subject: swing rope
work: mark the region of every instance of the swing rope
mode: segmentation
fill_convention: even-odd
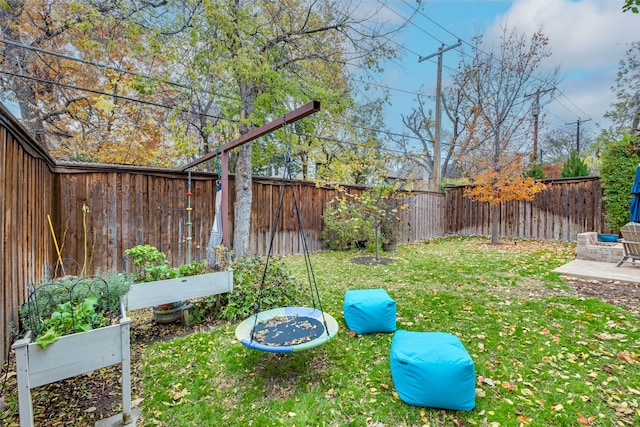
[[[254,342],[256,327],[258,323],[258,316],[263,290],[265,283],[269,265],[269,261],[271,257],[278,224],[282,210],[284,197],[287,187],[291,188],[292,198],[299,230],[300,238],[303,251],[312,304],[313,308],[316,309],[316,299],[321,313],[326,334],[330,336],[329,328],[321,302],[319,291],[312,266],[309,252],[304,232],[300,210],[295,194],[295,189],[290,169],[290,148],[291,133],[283,116],[284,139],[288,142],[285,153],[284,171],[280,187],[281,189],[277,206],[275,220],[272,226],[269,244],[265,266],[263,272],[260,286],[258,290],[258,297],[257,301],[254,305],[254,323],[251,333],[251,341]]]

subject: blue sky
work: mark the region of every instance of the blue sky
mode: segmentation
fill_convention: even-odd
[[[623,58],[628,43],[640,40],[640,15],[620,12],[624,0],[517,0],[513,1],[467,0],[423,0],[420,12],[414,15],[403,31],[394,37],[401,56],[397,61],[388,62],[379,80],[380,84],[390,88],[392,106],[386,110],[387,125],[395,132],[406,133],[402,126],[399,114],[408,114],[415,104],[413,100],[417,92],[435,93],[437,67],[435,58],[420,63],[417,58],[436,52],[441,45],[450,46],[462,39],[462,48],[446,52],[443,57],[443,85],[461,58],[460,49],[471,52],[472,36],[484,33],[487,47],[505,25],[528,35],[540,29],[549,38],[552,55],[545,64],[546,71],[559,67],[561,82],[555,99],[541,97],[542,113],[546,114],[546,121],[540,131],[555,129],[575,134],[575,125],[566,125],[580,119],[584,130],[594,137],[609,123],[602,117],[615,99],[610,89],[615,83],[619,60]],[[399,23],[408,18],[418,4],[413,0],[366,0],[371,6],[379,8],[379,19]]]

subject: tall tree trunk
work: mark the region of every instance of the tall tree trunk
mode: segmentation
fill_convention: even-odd
[[[234,257],[242,257],[250,255],[250,223],[252,200],[252,143],[247,143],[239,148],[239,154],[236,165],[235,182],[235,192],[236,200],[234,206],[235,219],[234,226],[233,247]]]
[[[497,244],[499,239],[499,222],[500,204],[491,204],[491,234],[492,244]]]
[[[235,192],[233,249],[235,257],[244,257],[250,255],[250,240],[252,197],[252,143],[247,143],[240,147],[235,170]],[[239,82],[239,86],[242,100],[241,118],[241,122],[239,126],[240,133],[244,135],[251,130],[246,121],[253,111],[258,92],[258,85],[251,82],[245,83]]]
[[[21,116],[21,122],[29,131],[32,137],[45,149],[47,149],[44,127],[44,123],[37,104],[36,95],[33,82],[21,79],[17,77],[12,77],[6,87],[14,92],[15,100],[19,107]],[[15,40],[21,40],[22,36],[13,23],[17,21],[18,15],[22,10],[24,6],[24,1],[14,1],[4,10],[0,14],[0,32],[5,35],[8,39]],[[18,74],[30,74],[29,69],[29,62],[25,56],[27,50],[7,44],[1,52],[3,66]]]

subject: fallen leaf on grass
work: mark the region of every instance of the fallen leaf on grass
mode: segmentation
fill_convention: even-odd
[[[482,378],[482,383],[486,384],[491,387],[495,387],[495,382],[490,378]]]
[[[628,351],[624,350],[626,351],[620,351],[618,355],[618,360],[631,364],[637,363],[639,363],[634,360],[633,354],[632,354]]]
[[[624,401],[620,403],[618,403],[612,400],[611,400],[606,403],[610,406],[610,407],[616,411],[616,415],[623,417],[634,413],[634,410],[630,407],[629,407],[628,403]]]
[[[466,423],[464,419],[460,418],[454,418],[453,422],[456,427],[465,427],[466,425]]]
[[[527,417],[523,415],[519,415],[517,418],[523,423],[528,425],[528,424],[532,423],[531,422]]]
[[[592,416],[587,418],[583,416],[578,418],[578,423],[582,424],[583,425],[590,425],[594,422],[595,418],[595,417]]]
[[[187,389],[183,389],[183,390],[176,392],[173,395],[173,401],[178,400],[190,394],[190,393]]]

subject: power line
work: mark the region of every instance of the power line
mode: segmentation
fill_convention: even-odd
[[[0,69],[0,73],[14,77],[26,79],[54,85],[76,90],[112,97],[118,99],[124,100],[167,109],[176,109],[182,112],[231,122],[238,122],[237,120],[233,120],[222,117],[199,112],[195,112],[181,107],[174,106],[148,101],[138,99],[97,90],[72,85],[32,76],[16,73]]]
[[[489,56],[493,60],[501,62],[498,58],[464,40],[458,35],[454,33],[427,15],[418,7],[410,3],[406,0],[400,0],[406,5],[418,14],[426,19],[450,35],[461,41],[465,44],[483,54]],[[560,94],[567,99],[570,104],[583,115],[588,117],[590,116],[579,107],[560,89],[556,87]],[[462,56],[471,57],[463,51],[461,51]],[[576,112],[570,110],[565,106],[566,109],[573,114]],[[536,76],[532,76],[536,80],[540,80]]]
[[[0,38],[0,43],[2,43],[45,54],[96,67],[106,69],[133,76],[151,80],[160,81],[169,85],[193,91],[192,87],[179,83],[161,79],[150,75],[146,75],[141,73],[91,61],[85,60],[68,55],[53,51],[31,46],[11,40]],[[238,99],[222,94],[214,94],[217,96],[228,99]]]
[[[426,34],[430,37],[442,44],[444,44],[444,42],[435,36],[416,24],[409,18],[407,18],[399,12],[389,6],[387,3],[380,0],[377,0],[381,5],[402,18],[405,19],[405,22],[410,24]],[[420,13],[419,9],[411,7],[416,13]]]

